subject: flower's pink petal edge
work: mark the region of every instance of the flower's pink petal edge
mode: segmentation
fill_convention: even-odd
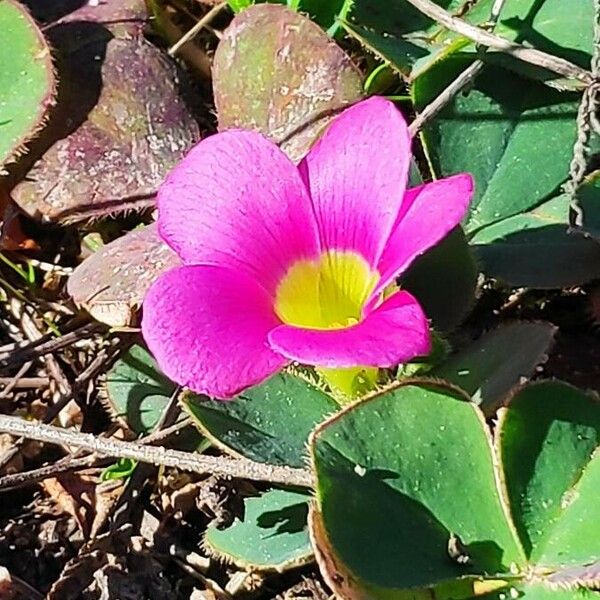
[[[390,367],[410,360],[416,356],[429,354],[431,347],[431,340],[427,319],[417,301],[408,292],[400,291],[391,296],[360,322],[353,326],[344,329],[326,330],[310,330],[287,325],[281,325],[269,333],[268,339],[273,350],[292,360],[307,364],[311,364],[329,368],[340,368],[360,366]]]
[[[394,228],[385,247],[377,268],[381,276],[380,280],[373,294],[373,298],[400,274],[405,271],[416,258],[441,240],[458,225],[466,213],[473,194],[474,185],[471,175],[462,173],[408,190],[406,194]]]
[[[379,97],[372,97],[345,110],[328,128],[299,166],[300,171],[310,192],[318,225],[322,248],[355,251],[364,257],[372,267],[376,265],[400,209],[406,185],[410,160],[410,135],[402,115],[391,102]]]
[[[207,138],[196,145],[170,173],[157,194],[159,234],[186,264],[211,264],[241,270],[258,279],[268,291],[273,292],[279,280],[295,260],[316,257],[319,252],[318,234],[311,202],[306,188],[295,165],[275,145],[257,132],[237,130],[230,130]]]
[[[182,266],[168,271],[152,285],[144,300],[142,326],[143,337],[162,370],[170,379],[197,392],[221,399],[231,398],[243,389],[259,383],[286,365],[287,359],[271,350],[267,343],[267,333],[280,323],[273,311],[271,296],[246,273],[216,266]]]

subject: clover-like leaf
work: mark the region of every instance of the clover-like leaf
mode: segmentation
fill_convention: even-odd
[[[448,43],[452,35],[405,0],[399,0],[393,3],[381,3],[376,0],[354,0],[349,14],[343,24],[348,34],[355,38],[367,49],[406,78],[410,80],[428,68],[434,60],[438,60],[442,57],[465,45],[465,40],[459,40],[455,46]],[[469,4],[464,0],[435,0],[451,13],[457,13]]]
[[[417,78],[438,62],[459,51],[474,51],[472,42],[453,32],[446,29],[426,16],[406,0],[397,0],[392,3],[382,3],[377,0],[353,0],[352,8],[344,25],[348,33],[359,41],[364,47],[411,81]],[[593,41],[593,0],[585,0],[569,3],[559,0],[507,0],[503,3],[499,21],[496,26],[495,33],[505,38],[536,47],[588,68]],[[438,4],[449,12],[472,24],[484,27],[491,17],[494,0],[480,0],[473,2],[466,0],[434,0]],[[546,79],[550,77],[547,71],[534,73],[537,78]],[[523,63],[517,63],[514,68],[522,71]],[[525,67],[531,75],[531,68]],[[568,21],[569,27],[563,26]]]
[[[483,228],[471,237],[470,242],[486,273],[514,286],[526,286],[538,288],[558,288],[576,285],[600,277],[600,247],[596,241],[576,231],[571,231],[568,220],[570,199],[566,194],[562,194],[532,209],[507,218]],[[600,195],[599,190],[591,180],[580,188],[585,217],[584,228],[594,236],[595,223],[600,221]]]
[[[158,237],[156,223],[134,230],[102,247],[78,266],[67,282],[67,290],[76,304],[88,311],[94,318],[112,326],[128,326],[135,323],[137,316],[137,310],[141,305],[146,291],[158,276],[165,271],[180,264],[179,258]]]
[[[475,302],[475,291],[477,286],[478,268],[472,251],[469,246],[463,231],[460,226],[439,243],[416,260],[401,278],[401,285],[417,297],[434,328],[441,332],[449,332],[461,323]]]
[[[310,497],[305,493],[277,489],[273,489],[256,496],[244,499],[243,516],[236,518],[232,524],[222,529],[213,524],[208,527],[203,540],[205,549],[211,554],[222,560],[247,570],[263,572],[275,571],[280,572],[305,564],[311,560],[313,555],[308,533],[307,517]]]
[[[46,113],[54,98],[55,82],[50,49],[44,37],[24,6],[15,0],[0,0],[0,31],[2,31],[2,42],[0,46],[0,109],[0,167],[8,161],[15,158],[25,144],[42,126]]]
[[[30,146],[30,152],[12,169],[9,181],[15,201],[31,216],[50,221],[69,222],[153,206],[156,189],[168,171],[199,138],[199,129],[180,93],[179,74],[173,62],[143,37],[142,29],[146,16],[143,0],[109,0],[96,6],[86,5],[47,26],[45,32],[54,49],[58,79],[57,104],[49,114],[48,123],[43,132]]]
[[[310,433],[315,426],[338,409],[336,402],[328,395],[304,379],[287,372],[280,372],[261,384],[248,389],[230,402],[216,401],[190,394],[183,397],[183,405],[203,434],[227,451],[259,462],[301,467],[306,463],[306,445]]]
[[[529,385],[517,393],[503,411],[495,432],[495,445],[490,445],[488,427],[477,405],[462,400],[452,389],[428,382],[409,382],[350,406],[317,428],[310,441],[317,480],[317,503],[310,520],[319,563],[333,589],[349,598],[438,599],[478,597],[503,600],[522,597],[534,600],[574,600],[597,597],[600,556],[600,505],[596,499],[600,483],[600,403],[596,397],[559,382],[542,382]]]
[[[479,409],[451,388],[429,383],[407,383],[353,405],[317,428],[310,441],[317,480],[317,507],[328,541],[338,558],[358,581],[376,588],[390,590],[435,588],[457,579],[474,581],[507,572],[516,565],[525,566],[525,556],[510,521],[492,452],[490,436]]]
[[[159,422],[161,416],[177,386],[160,372],[153,358],[144,347],[135,344],[122,356],[115,363],[107,373],[105,387],[107,399],[114,413],[125,420],[130,428],[138,434],[149,434]]]
[[[575,122],[579,100],[579,95],[552,90],[540,83],[525,79],[501,67],[488,65],[477,79],[472,90],[458,96],[433,120],[424,128],[423,135],[436,175],[443,176],[462,171],[469,171],[475,179],[475,194],[466,223],[466,231],[472,235],[482,228],[512,216],[526,212],[556,194],[568,174],[575,134]],[[454,55],[438,63],[417,79],[412,89],[416,106],[419,111],[442,91],[447,84],[469,65],[473,58],[467,55]]]
[[[600,453],[596,450],[600,444],[600,403],[598,399],[564,383],[550,381],[536,383],[521,390],[512,400],[498,427],[499,445],[514,520],[532,562],[547,567],[559,567],[588,564],[600,560],[600,505],[597,500],[600,487]]]
[[[314,140],[337,111],[362,97],[362,84],[359,72],[345,53],[320,27],[304,16],[285,7],[271,4],[260,4],[244,9],[231,23],[217,49],[214,61],[214,92],[220,128],[240,127],[258,130],[278,143],[293,160],[298,161],[307,151]]]
[[[456,354],[431,372],[430,376],[434,376],[459,386],[469,394],[474,402],[478,404],[486,415],[492,415],[514,387],[520,384],[532,375],[537,365],[546,357],[554,338],[556,327],[549,323],[539,322],[516,322],[503,325],[496,329],[483,335],[479,339]]]

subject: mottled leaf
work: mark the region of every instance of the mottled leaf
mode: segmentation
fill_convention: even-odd
[[[82,263],[69,278],[67,290],[77,304],[89,312],[95,319],[113,326],[125,326],[134,324],[136,317],[136,311],[140,307],[147,289],[161,273],[179,264],[179,258],[158,238],[156,224],[152,224],[133,231],[102,247]]]
[[[59,82],[57,104],[49,115],[48,126],[31,147],[31,151],[10,174],[14,200],[31,216],[52,221],[69,222],[153,205],[155,192],[166,173],[199,138],[198,126],[179,93],[179,76],[174,64],[161,51],[146,40],[141,33],[143,2],[131,0],[124,6],[117,0],[111,0],[96,7],[87,5],[50,25],[45,31],[54,49]]]
[[[246,8],[231,23],[217,49],[214,61],[214,91],[220,129],[239,127],[256,129],[273,139],[296,162],[305,154],[315,138],[337,110],[359,99],[363,93],[360,74],[348,56],[325,33],[320,27],[302,15],[282,6],[262,4]]]

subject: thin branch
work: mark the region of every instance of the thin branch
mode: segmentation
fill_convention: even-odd
[[[65,334],[57,338],[52,334],[31,342],[23,346],[8,348],[0,354],[0,367],[6,367],[16,363],[20,363],[25,360],[34,358],[38,358],[46,354],[52,353],[69,346],[73,343],[85,337],[102,329],[102,326],[98,323],[89,323],[75,330]]]
[[[112,459],[107,457],[101,458],[94,454],[86,454],[83,456],[69,455],[52,464],[46,465],[29,471],[5,475],[0,477],[0,492],[10,489],[32,484],[45,479],[56,477],[63,473],[88,468],[96,468],[105,466],[110,463]],[[139,445],[154,444],[169,440],[177,435],[184,429],[191,426],[191,420],[187,418],[171,426],[155,432],[139,440]]]
[[[421,111],[409,126],[409,133],[414,137],[427,121],[433,118],[465,88],[471,84],[482,70],[485,64],[480,58],[472,63],[428,105]]]
[[[0,392],[0,399],[7,398],[13,389],[18,386],[19,381],[23,379],[23,375],[27,372],[32,365],[32,361],[28,361],[23,364],[15,375],[11,378],[2,378],[2,380],[7,379],[6,383],[6,387]]]
[[[485,64],[481,57],[470,65],[451,83],[429,104],[421,111],[410,125],[408,130],[413,138],[428,120],[433,118],[463,90],[473,83],[475,79],[483,69]],[[506,0],[495,0],[491,10],[490,18],[488,22],[488,26],[491,32],[495,27]],[[487,48],[484,46],[477,46],[477,50],[482,57]]]
[[[82,469],[101,466],[110,460],[106,458],[100,459],[91,453],[81,457],[75,458],[71,456],[67,456],[53,464],[47,465],[34,469],[28,471],[8,474],[0,477],[0,492],[19,487],[32,484],[42,480],[55,477],[66,472]]]
[[[264,464],[244,459],[200,455],[170,449],[160,446],[143,446],[137,443],[126,442],[119,440],[98,438],[91,434],[77,432],[48,425],[30,422],[14,416],[0,415],[0,432],[48,443],[75,447],[87,450],[104,456],[133,459],[141,462],[170,467],[202,474],[214,474],[255,481],[261,481],[308,488],[312,486],[313,480],[310,470]]]
[[[480,45],[500,51],[513,56],[525,62],[538,66],[566,77],[580,80],[587,84],[592,82],[593,78],[591,73],[566,60],[533,48],[529,48],[491,33],[479,27],[470,24],[460,18],[453,16],[441,7],[430,0],[406,0],[419,11],[445,27],[470,39]]]
[[[115,358],[119,351],[115,349],[110,357],[107,359],[106,353],[103,349],[80,374],[76,378],[73,384],[67,392],[60,395],[58,399],[49,407],[44,418],[44,422],[48,423],[52,422],[69,402],[75,399],[83,386],[99,372],[104,366],[108,362]],[[0,456],[0,469],[10,462],[18,453],[25,439],[17,439],[15,443]]]
[[[222,9],[226,7],[229,4],[226,2],[221,2],[208,11],[203,17],[199,19],[197,23],[185,34],[167,51],[170,56],[175,56],[178,51],[182,46],[195,37],[199,31],[210,23]]]
[[[0,386],[7,386],[0,394],[0,399],[7,395],[7,388],[9,393],[13,389],[34,389],[47,386],[51,380],[47,377],[16,377],[0,377]],[[11,389],[8,389],[9,385]]]

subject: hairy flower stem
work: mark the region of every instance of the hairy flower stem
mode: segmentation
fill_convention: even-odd
[[[376,389],[379,371],[376,367],[359,367],[334,369],[332,368],[317,368],[316,370],[323,381],[331,388],[334,393],[333,397],[342,406]]]

